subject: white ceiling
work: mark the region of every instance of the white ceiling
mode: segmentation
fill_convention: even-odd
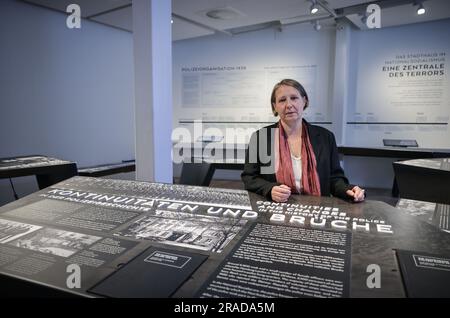
[[[316,0],[323,5],[315,16],[309,13],[311,2],[307,0],[172,0],[173,25],[173,41],[208,35],[217,32],[224,32],[230,34],[235,34],[246,30],[277,26],[295,23],[308,23],[313,19],[319,19],[321,23],[335,25],[335,18],[343,17],[349,20],[360,29],[367,29],[361,21],[361,16],[369,3],[378,3],[381,8],[381,26],[386,27],[428,21],[450,18],[450,0],[422,0],[427,13],[419,17],[413,4],[416,0],[383,0],[379,1],[361,0]],[[22,0],[28,3],[63,12],[69,4],[76,3],[80,5],[82,17],[94,21],[132,32],[132,0]],[[237,13],[235,18],[222,20],[210,18],[206,14],[209,10],[228,8]]]

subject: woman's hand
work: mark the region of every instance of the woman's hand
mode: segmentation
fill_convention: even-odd
[[[351,189],[352,190],[347,190],[346,193],[348,196],[352,197],[354,202],[360,202],[364,201],[365,197],[365,190],[364,190],[357,186],[356,186]]]
[[[287,201],[291,194],[291,188],[286,185],[283,184],[279,186],[274,186],[271,191],[272,200],[276,202],[285,202]]]

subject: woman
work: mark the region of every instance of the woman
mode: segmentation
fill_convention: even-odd
[[[244,170],[241,176],[247,190],[257,193],[277,202],[286,202],[292,193],[300,193],[309,195],[324,196],[331,195],[356,202],[364,201],[365,195],[364,190],[357,186],[350,186],[339,163],[337,148],[334,136],[331,132],[322,127],[311,125],[302,118],[303,112],[308,106],[309,102],[307,94],[302,85],[293,79],[285,79],[275,85],[272,92],[271,99],[272,110],[275,116],[280,116],[279,122],[261,129],[252,135],[246,154],[246,161]]]

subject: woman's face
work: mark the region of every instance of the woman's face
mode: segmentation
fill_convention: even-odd
[[[289,86],[282,85],[278,88],[275,93],[275,102],[274,106],[275,110],[279,115],[282,121],[287,124],[291,124],[296,122],[301,121],[304,108],[306,103],[306,98],[302,97],[300,93],[296,88]]]

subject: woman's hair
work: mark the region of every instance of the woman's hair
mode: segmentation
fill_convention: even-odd
[[[306,91],[302,85],[298,82],[296,80],[290,79],[284,79],[279,82],[279,83],[275,84],[275,85],[272,91],[271,98],[271,105],[274,116],[278,116],[278,114],[275,109],[274,105],[276,102],[276,91],[282,86],[289,86],[295,88],[306,101],[304,108],[305,109],[308,107],[309,103],[308,95],[307,95]]]

